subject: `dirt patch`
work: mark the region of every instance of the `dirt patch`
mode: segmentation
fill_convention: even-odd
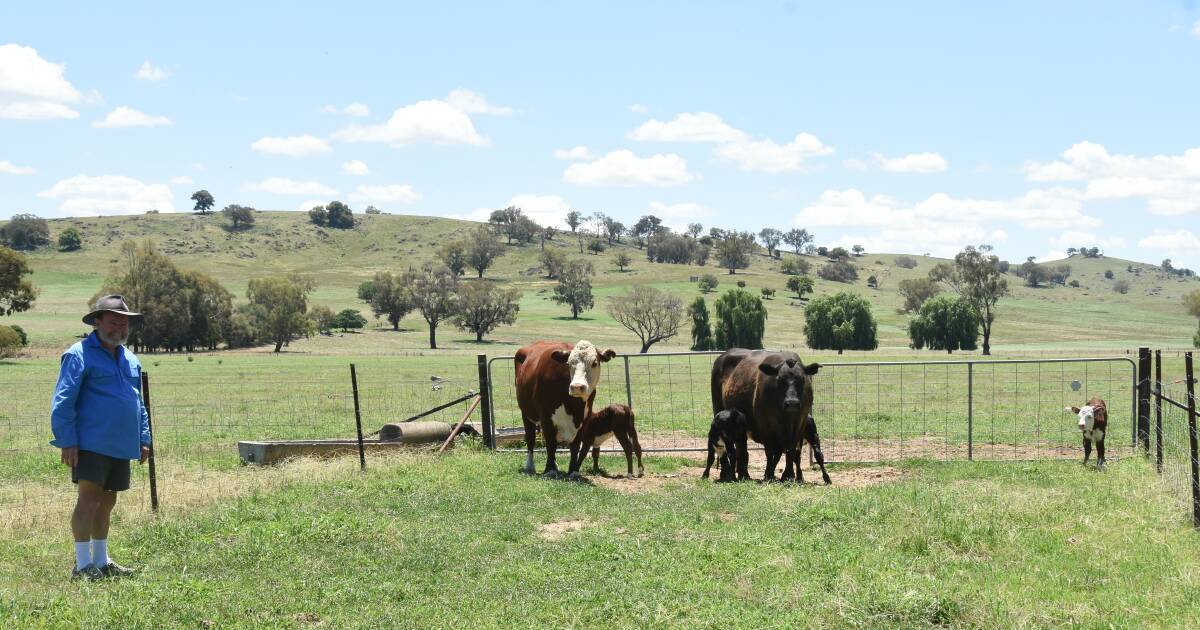
[[[680,484],[688,475],[681,472],[675,473],[648,473],[639,478],[617,477],[609,477],[598,475],[589,475],[588,478],[594,486],[602,487],[623,494],[631,495],[655,492],[663,489],[668,486]],[[700,473],[696,473],[697,478]]]
[[[906,476],[905,471],[889,466],[870,466],[841,470],[831,473],[831,478],[835,486],[845,488],[860,488],[895,482]]]
[[[562,520],[541,525],[537,529],[538,536],[547,541],[556,541],[560,540],[570,533],[582,530],[586,527],[593,526],[592,522],[585,519],[573,519],[569,520]]]
[[[701,479],[704,470],[703,466],[686,466],[675,472],[667,473],[649,473],[640,478],[610,477],[599,475],[587,475],[588,480],[595,486],[606,488],[623,494],[634,495],[656,492],[671,487]],[[848,488],[861,488],[898,481],[906,475],[905,471],[891,466],[866,466],[831,470],[830,475],[834,486]],[[805,485],[824,486],[818,471],[810,471],[806,468]],[[762,453],[758,452],[760,461],[756,462],[751,458],[750,473],[760,479],[763,471]],[[710,482],[715,482],[718,472],[714,469],[710,474]],[[721,514],[722,520],[732,520],[733,514]],[[693,455],[684,452],[684,456]]]

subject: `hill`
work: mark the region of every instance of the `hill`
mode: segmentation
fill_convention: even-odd
[[[52,238],[72,225],[83,235],[83,249],[71,253],[46,248],[29,254],[41,294],[33,310],[4,319],[27,329],[34,356],[52,356],[84,329],[78,317],[117,259],[120,244],[127,239],[151,239],[181,267],[209,272],[241,299],[249,279],[298,271],[314,276],[318,284],[310,303],[367,311],[355,296],[356,286],[380,270],[402,271],[434,258],[436,248],[476,225],[468,221],[407,215],[357,215],[358,223],[351,231],[314,227],[302,212],[260,212],[252,229],[233,231],[221,215],[167,214],[49,220]],[[1025,287],[1019,277],[1009,276],[1013,294],[1001,300],[992,342],[995,351],[1057,349],[1114,349],[1138,346],[1189,346],[1196,324],[1181,308],[1181,295],[1200,286],[1200,280],[1167,277],[1154,265],[1114,258],[1074,258],[1067,259],[1079,288],[1056,285],[1036,289]],[[730,276],[712,260],[707,267],[650,263],[640,249],[627,242],[599,254],[581,254],[574,235],[562,233],[545,245],[594,262],[597,273],[594,284],[598,307],[571,321],[569,310],[548,300],[554,283],[543,278],[538,265],[539,245],[510,246],[486,278],[519,286],[524,292],[517,326],[500,329],[483,350],[494,354],[536,338],[586,338],[629,351],[635,339],[606,314],[603,299],[638,283],[675,291],[689,301],[700,292],[689,278],[711,272],[720,278],[719,292],[740,280],[756,293],[762,286],[777,289],[775,299],[768,301],[769,316],[765,341],[768,347],[803,347],[803,306],[788,294],[779,261],[756,253],[749,268]],[[900,280],[924,276],[941,259],[913,255],[919,264],[911,270],[894,265],[894,254],[868,253],[854,259],[860,278],[852,285],[816,279],[816,295],[845,290],[866,296],[876,308],[881,349],[906,349],[907,316],[896,312],[902,301],[897,290]],[[385,354],[426,348],[427,334],[420,316],[409,315],[400,334],[374,328],[362,334],[316,338],[292,344],[291,351],[324,354]],[[447,352],[479,352],[470,334],[444,327],[438,335]],[[630,269],[621,273],[612,262],[618,250],[628,253],[634,261]],[[687,349],[686,335],[654,347],[654,351]],[[1112,291],[1114,281],[1127,279],[1131,289],[1124,295]],[[826,260],[805,255],[815,272]],[[871,274],[881,279],[878,290],[865,286]]]

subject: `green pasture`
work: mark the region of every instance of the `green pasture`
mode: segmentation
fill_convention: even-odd
[[[1200,540],[1176,502],[1157,485],[1152,467],[1137,457],[1116,462],[1102,473],[1068,462],[1006,463],[908,461],[898,466],[889,482],[858,487],[836,485],[857,473],[855,467],[833,466],[834,487],[712,483],[679,474],[695,464],[672,458],[652,459],[647,471],[663,483],[640,492],[527,477],[517,472],[520,457],[460,451],[445,457],[411,454],[373,462],[364,475],[350,462],[297,462],[275,469],[244,468],[223,474],[220,485],[196,486],[154,518],[132,501],[118,504],[111,549],[116,558],[143,569],[138,577],[117,582],[69,583],[71,548],[60,522],[4,539],[0,549],[0,622],[9,627],[469,627],[926,627],[1192,627],[1200,624]]]

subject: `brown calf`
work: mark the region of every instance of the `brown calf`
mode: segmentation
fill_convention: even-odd
[[[601,445],[610,438],[615,437],[621,445],[627,459],[627,473],[629,477],[634,477],[632,453],[636,453],[638,464],[637,478],[643,476],[642,452],[635,426],[635,415],[628,406],[614,403],[590,415],[580,428],[578,457],[579,461],[571,468],[578,469],[590,448],[592,452],[593,472],[599,472],[598,459]]]

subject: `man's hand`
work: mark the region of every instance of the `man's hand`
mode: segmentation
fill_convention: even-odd
[[[151,453],[151,446],[142,443],[140,450],[139,464],[144,464],[146,460],[150,457]]]
[[[77,467],[78,459],[78,453],[79,449],[76,445],[75,447],[67,447],[61,449],[61,462],[71,468]]]

